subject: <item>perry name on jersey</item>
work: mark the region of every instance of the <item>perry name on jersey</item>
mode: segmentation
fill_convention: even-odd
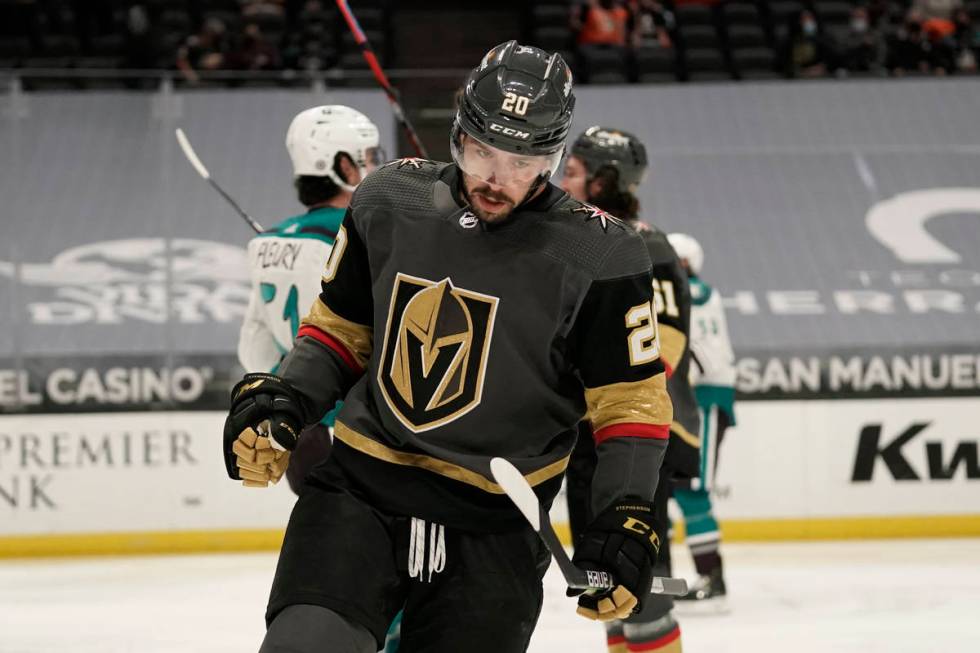
[[[299,330],[297,345],[285,364],[285,377],[318,405],[309,409],[314,413],[347,389],[324,393],[324,356],[313,351],[313,342],[343,364],[343,386],[351,387],[336,423],[334,461],[376,504],[390,511],[472,529],[496,529],[522,521],[488,471],[491,456],[504,456],[516,464],[548,506],[557,491],[575,439],[577,423],[587,411],[594,425],[596,444],[637,436],[666,444],[671,417],[654,317],[651,264],[642,241],[627,225],[551,186],[501,224],[488,225],[475,218],[461,197],[457,167],[412,159],[397,161],[371,174],[357,189],[325,270],[321,295]],[[318,359],[305,374],[305,360]]]

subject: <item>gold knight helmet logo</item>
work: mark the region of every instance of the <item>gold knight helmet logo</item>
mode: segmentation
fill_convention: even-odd
[[[498,298],[457,288],[449,278],[436,282],[399,273],[393,288],[378,381],[386,401],[398,419],[410,430],[419,432],[435,428],[461,417],[480,403]]]

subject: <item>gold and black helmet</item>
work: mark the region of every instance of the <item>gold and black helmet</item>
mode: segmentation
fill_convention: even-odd
[[[482,142],[510,153],[527,156],[552,155],[563,151],[573,114],[572,73],[560,55],[529,46],[523,46],[512,40],[495,47],[486,54],[479,66],[470,73],[462,93],[453,128],[453,141],[458,142],[461,131]]]

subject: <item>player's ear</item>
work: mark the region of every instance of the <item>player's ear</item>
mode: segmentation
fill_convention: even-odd
[[[358,167],[347,153],[342,152],[338,154],[336,163],[337,171],[346,184],[354,186],[360,183],[361,179],[360,169]]]
[[[598,177],[594,177],[588,180],[586,188],[586,193],[588,201],[594,201],[594,198],[600,197],[604,194],[606,186],[603,180]]]

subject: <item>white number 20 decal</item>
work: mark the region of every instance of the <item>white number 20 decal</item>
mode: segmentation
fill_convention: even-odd
[[[659,345],[657,337],[657,324],[656,317],[649,302],[632,307],[626,314],[626,326],[631,330],[628,337],[629,353],[631,366],[641,365],[656,360],[660,354]]]
[[[524,96],[519,96],[512,92],[507,92],[504,97],[504,100],[502,104],[502,110],[521,116],[525,115],[529,106],[529,98]]]

